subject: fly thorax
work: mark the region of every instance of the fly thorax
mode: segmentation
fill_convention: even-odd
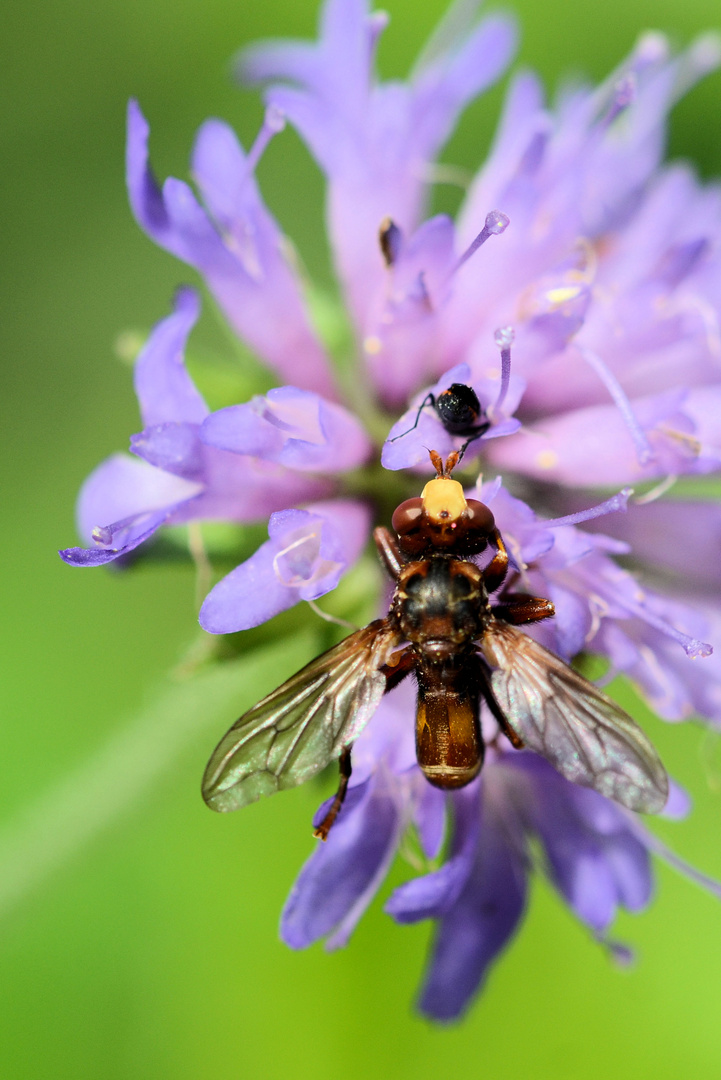
[[[400,575],[393,603],[393,616],[400,631],[406,640],[445,655],[448,645],[457,646],[479,637],[488,615],[488,599],[479,568],[472,562],[444,556],[433,556],[407,565]]]

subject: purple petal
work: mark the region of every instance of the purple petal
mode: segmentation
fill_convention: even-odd
[[[286,510],[272,514],[269,523],[269,540],[247,561],[234,569],[213,588],[204,601],[199,615],[201,626],[210,633],[228,633],[258,625],[302,600],[314,600],[334,588],[345,571],[358,558],[367,538],[370,523],[368,510],[363,504],[339,500],[312,505],[308,510]]]
[[[540,759],[524,754],[512,759],[509,765],[532,779],[532,792],[527,796],[526,807],[530,826],[537,833],[545,849],[551,879],[577,915],[597,933],[604,933],[613,920],[619,903],[633,912],[642,908],[649,902],[653,885],[648,851],[630,831],[626,814],[596,792],[575,786],[562,778]],[[598,829],[594,823],[601,814],[604,828]]]
[[[362,785],[363,791],[357,794],[349,793],[350,801],[343,809],[324,844],[320,844],[302,870],[290,894],[281,918],[281,938],[292,948],[301,949],[330,934],[328,948],[343,946],[384,878],[394,855],[399,837],[399,815],[397,806],[386,787],[372,778]]]
[[[201,129],[192,164],[205,198],[218,215],[219,229],[200,205],[187,185],[171,177],[160,190],[148,163],[149,128],[136,102],[131,101],[128,110],[127,181],[131,207],[139,224],[161,246],[200,271],[228,319],[243,340],[283,376],[292,376],[295,383],[333,397],[332,377],[321,348],[310,327],[298,283],[283,255],[283,238],[260,198],[251,171],[232,131],[216,120]]]
[[[484,801],[480,835],[473,871],[456,903],[441,920],[437,928],[428,969],[419,1001],[420,1010],[431,1018],[442,1021],[454,1020],[461,1015],[485,979],[489,966],[507,943],[517,926],[525,908],[527,884],[524,858],[517,848],[509,844],[503,824],[495,811]]]
[[[447,913],[455,903],[473,868],[480,821],[478,784],[456,794],[453,800],[454,810],[454,830],[451,856],[437,871],[411,880],[398,887],[392,894],[385,906],[385,911],[400,923],[412,923],[428,918],[437,918]]]
[[[598,523],[599,529],[629,543],[635,555],[665,571],[679,575],[685,583],[706,589],[718,589],[721,584],[721,564],[717,555],[721,549],[721,507],[717,502],[665,499],[646,503],[630,502],[626,515],[618,515]],[[689,537],[693,537],[693,543],[688,542]]]
[[[95,530],[93,538],[99,546],[94,549],[86,549],[78,547],[61,550],[59,554],[66,563],[79,567],[104,565],[130,552],[151,536],[168,519],[171,509],[154,513],[143,513]]]
[[[427,782],[424,778],[419,777],[419,785],[421,789],[414,805],[414,819],[423,851],[427,858],[432,860],[439,856],[445,836],[446,828],[446,798],[445,793]]]
[[[705,471],[717,467],[718,450],[714,448],[716,422],[710,419],[717,407],[715,396],[707,392],[709,417],[704,417],[708,431],[696,438],[689,408],[680,409],[675,402],[677,395],[658,395],[635,402],[636,412],[651,446],[653,456],[645,465],[639,462],[636,444],[624,418],[615,406],[595,406],[548,418],[521,431],[517,436],[495,442],[486,452],[495,467],[513,470],[545,480],[571,486],[603,485],[617,487],[670,474]],[[693,407],[701,422],[702,405],[700,392]]]
[[[545,522],[537,520],[535,514],[527,504],[511,495],[498,480],[490,484],[484,484],[476,495],[492,509],[497,524],[503,535],[512,536],[524,563],[529,564],[534,562],[550,552],[556,543],[557,538],[551,530],[545,528]]]
[[[413,83],[411,114],[415,122],[413,136],[424,149],[428,159],[433,159],[451,133],[463,108],[500,77],[514,53],[516,44],[516,28],[513,20],[503,16],[491,16],[474,28],[461,34],[453,24],[461,8],[458,4],[449,17],[447,27],[441,24],[436,35],[441,42],[444,30],[455,30],[455,39],[434,57],[421,66],[414,76]]]
[[[376,290],[363,325],[365,357],[379,397],[390,407],[400,406],[434,369],[438,361],[438,315],[448,293],[448,282],[455,257],[452,221],[444,214],[424,222],[408,241],[402,241],[398,230],[396,257],[385,271],[376,275]]]
[[[588,599],[562,587],[554,585],[548,589],[548,599],[552,600],[555,610],[553,625],[555,636],[554,650],[569,662],[582,651],[590,634],[593,619]]]
[[[198,296],[191,288],[181,288],[176,293],[173,314],[158,323],[138,357],[134,370],[134,381],[144,426],[151,427],[167,423],[180,423],[201,424],[209,410],[184,367],[184,353],[189,333],[197,321],[200,309]]]
[[[198,423],[174,423],[170,422],[147,428],[141,433],[131,436],[130,445],[132,452],[154,466],[190,480],[196,479],[200,481],[204,478],[205,465],[202,445],[200,441]]]
[[[230,633],[257,626],[297,603],[299,599],[298,590],[283,583],[275,571],[276,545],[266,541],[251,557],[228,574],[216,585],[205,598],[199,614],[199,621],[205,631],[215,634]]]
[[[689,794],[677,783],[672,779],[670,779],[669,786],[669,796],[666,805],[659,815],[670,820],[682,820],[687,817],[690,812],[692,804]]]
[[[178,504],[194,497],[202,490],[200,485],[170,474],[125,455],[116,454],[105,461],[90,474],[80,491],[77,509],[78,532],[85,542],[90,542],[96,528],[136,516],[160,511],[168,513]]]
[[[453,439],[445,430],[435,410],[429,403],[419,412],[419,408],[430,392],[436,397],[454,382],[469,383],[471,373],[467,364],[459,364],[443,374],[435,385],[415,395],[411,406],[392,427],[382,449],[381,463],[386,469],[397,470],[428,462],[429,449],[434,449],[443,456],[447,456],[454,447]]]
[[[333,489],[327,480],[303,475],[262,459],[235,454],[202,444],[206,489],[192,504],[186,504],[192,517],[209,520],[262,521],[272,513],[295,503],[323,497]],[[174,524],[191,517],[174,518]]]
[[[212,414],[204,423],[201,436],[206,443],[235,453],[250,454],[297,469],[328,472],[345,471],[363,464],[370,452],[371,444],[359,422],[350,412],[341,406],[325,401],[315,394],[288,386],[272,390],[264,397],[256,397],[246,404],[228,407]]]
[[[260,44],[242,54],[240,76],[248,81],[283,80],[297,84],[291,88],[275,85],[266,97],[289,116],[330,178],[328,217],[339,274],[349,293],[350,305],[359,327],[363,329],[382,269],[376,234],[381,221],[388,215],[406,230],[416,227],[424,193],[424,169],[434,158],[466,102],[500,73],[513,46],[509,21],[492,18],[477,28],[455,29],[408,87],[400,83],[373,85],[371,69],[376,41],[383,24],[358,0],[333,0],[325,6],[318,46]]]

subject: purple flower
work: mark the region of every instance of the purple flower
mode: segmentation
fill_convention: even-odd
[[[348,799],[324,846],[319,846],[302,871],[285,907],[281,927],[282,938],[295,949],[325,938],[328,949],[343,945],[382,883],[405,832],[415,829],[424,860],[437,861],[449,819],[452,824],[451,844],[442,866],[395,889],[385,908],[399,923],[435,919],[436,933],[418,1007],[441,1022],[458,1018],[486,978],[490,965],[510,940],[524,912],[535,839],[543,852],[541,868],[572,911],[621,960],[628,952],[608,936],[619,907],[635,913],[648,904],[654,887],[649,852],[658,852],[721,898],[721,885],[703,877],[670,854],[628,812],[594,791],[572,785],[536,754],[513,750],[483,706],[482,732],[488,751],[480,779],[458,792],[445,794],[427,784],[415,762],[413,738],[414,687],[406,682],[385,698],[354,746],[354,768]],[[693,658],[708,656],[709,647],[680,628],[710,629],[701,610],[642,590],[607,554],[627,547],[600,534],[591,535],[562,520],[540,521],[529,507],[494,482],[477,493],[493,510],[515,564],[508,586],[512,593],[519,581],[523,590],[552,598],[557,618],[528,630],[553,650],[569,659],[584,650],[608,657],[612,672],[630,673],[662,716],[673,720],[701,710],[717,723],[721,716],[710,703],[721,704],[721,671],[715,659],[704,661],[700,683]],[[625,492],[577,518],[616,521],[629,496]],[[677,818],[688,812],[688,798],[673,784],[664,815]],[[317,813],[320,822],[330,804],[324,803]]]
[[[74,566],[97,566],[128,554],[163,525],[216,519],[243,522],[269,518],[270,541],[245,563],[221,580],[206,599],[200,620],[209,632],[222,633],[254,626],[302,599],[312,599],[335,587],[342,573],[358,558],[369,530],[370,516],[366,506],[349,498],[311,501],[333,493],[328,480],[315,475],[317,469],[331,475],[363,463],[370,445],[360,425],[346,409],[309,391],[286,387],[211,415],[182,361],[186,342],[200,310],[195,292],[184,288],[177,293],[174,313],[156,326],[135,365],[135,386],[145,428],[131,439],[130,448],[139,460],[118,453],[100,465],[83,485],[78,506],[78,531],[91,547],[66,549],[59,554]],[[284,509],[300,500],[306,509]]]
[[[486,978],[491,964],[507,945],[525,912],[528,884],[537,843],[542,855],[539,868],[591,935],[623,960],[629,952],[608,936],[618,909],[641,912],[654,892],[650,853],[659,853],[721,898],[721,885],[702,877],[673,857],[626,812],[597,793],[568,783],[539,756],[511,749],[486,713],[482,723],[489,750],[481,777],[459,792],[444,794],[426,783],[414,761],[412,730],[407,718],[413,707],[413,688],[404,683],[385,699],[355,745],[358,779],[354,776],[345,806],[325,845],[319,846],[303,869],[286,903],[281,924],[281,936],[292,948],[303,948],[325,937],[329,950],[343,946],[381,885],[404,834],[411,828],[418,838],[421,860],[434,867],[448,829],[452,835],[443,865],[397,887],[386,903],[386,910],[399,924],[434,919],[436,931],[419,1002],[420,1011],[442,1022],[458,1018]],[[680,817],[689,809],[684,794],[674,786],[665,815]],[[318,810],[319,821],[328,804]]]
[[[116,455],[93,472],[81,492],[77,527],[87,546],[60,553],[72,565],[98,565],[132,552],[164,523],[268,521],[269,540],[211,589],[199,613],[203,628],[217,634],[251,628],[295,603],[327,594],[361,556],[389,477],[379,481],[375,457],[389,470],[428,468],[428,450],[461,450],[504,478],[478,484],[475,495],[490,506],[509,550],[512,569],[500,593],[528,592],[554,601],[556,617],[528,631],[565,660],[592,653],[606,661],[606,679],[623,674],[668,721],[696,715],[721,726],[721,661],[711,647],[719,630],[721,509],[708,501],[662,498],[679,478],[717,473],[721,465],[721,198],[717,187],[701,185],[688,166],[663,164],[666,118],[676,99],[720,61],[721,45],[709,34],[675,57],[660,34],[645,34],[627,60],[599,88],[575,85],[549,107],[534,74],[513,78],[491,153],[469,186],[456,220],[425,215],[438,154],[466,104],[500,76],[514,51],[514,23],[502,15],[469,22],[467,4],[454,7],[407,82],[379,82],[374,73],[375,46],[387,20],[361,0],[325,0],[318,42],[265,42],[245,50],[236,61],[240,79],[265,86],[267,109],[259,136],[247,154],[225,123],[209,120],[198,133],[190,167],[197,190],[172,177],[159,187],[148,162],[148,124],[134,101],[128,112],[127,181],[135,219],[154,241],[197,270],[236,334],[284,383],[265,395],[211,413],[183,365],[185,345],[200,308],[194,291],[180,290],[173,313],[153,330],[134,370],[143,428],[131,441],[132,457]],[[386,908],[399,923],[435,919],[436,935],[419,1007],[439,1021],[459,1016],[521,921],[535,852],[554,887],[595,938],[623,957],[608,935],[618,908],[640,911],[652,895],[651,850],[677,862],[630,813],[561,777],[544,759],[511,749],[490,715],[481,716],[488,755],[479,780],[447,795],[428,785],[414,760],[412,687],[406,682],[385,698],[353,747],[353,778],[339,819],[301,873],[283,913],[282,937],[296,949],[325,937],[330,948],[345,944],[411,829],[428,872],[396,888]],[[289,245],[262,200],[253,174],[265,147],[287,120],[299,131],[326,177],[329,238],[352,334],[351,356],[335,357],[316,329]],[[480,407],[469,432],[450,429],[436,403],[455,382],[472,387]],[[665,813],[675,815],[684,798],[674,788]],[[403,491],[416,496],[419,481],[410,476]]]

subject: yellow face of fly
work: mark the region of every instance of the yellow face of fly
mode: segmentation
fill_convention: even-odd
[[[421,498],[424,513],[431,522],[439,524],[448,523],[459,520],[465,512],[467,505],[461,484],[453,479],[445,477],[431,480],[427,483],[422,492]]]

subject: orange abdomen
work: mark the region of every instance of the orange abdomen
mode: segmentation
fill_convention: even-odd
[[[418,691],[416,729],[416,751],[418,763],[429,782],[440,788],[451,789],[463,787],[477,775],[482,765],[484,749],[480,731],[478,694],[462,665],[445,663],[421,664],[418,669]]]

